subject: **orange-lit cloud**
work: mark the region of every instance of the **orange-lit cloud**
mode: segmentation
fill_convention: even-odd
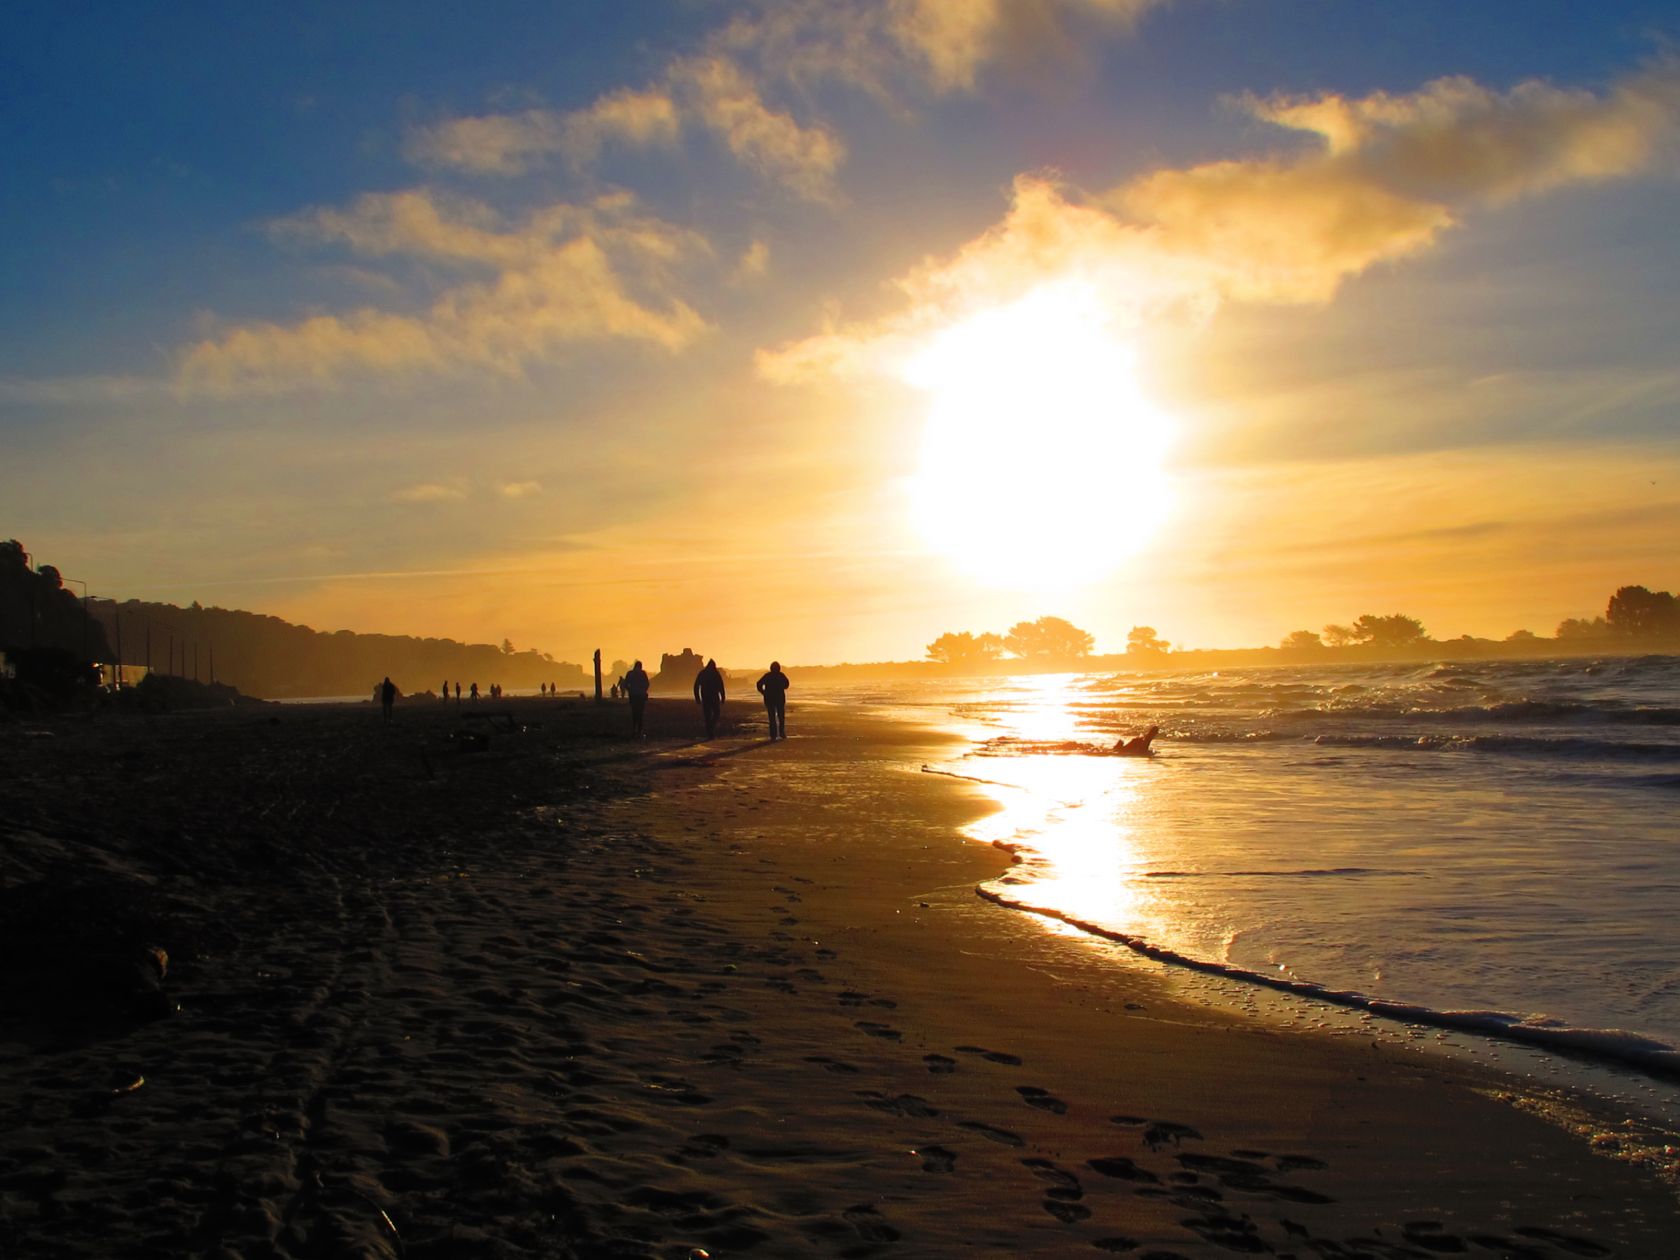
[[[517,113],[454,118],[413,130],[405,140],[404,155],[421,165],[459,169],[479,174],[512,175],[523,173],[537,161],[558,154],[578,165],[593,162],[608,143],[619,142],[636,147],[672,146],[678,139],[681,123],[677,105],[667,93],[657,89],[622,89],[603,95],[587,108],[566,112],[532,109]]]
[[[823,126],[802,126],[790,114],[767,107],[756,84],[735,62],[720,56],[703,56],[680,61],[672,67],[672,80],[685,90],[700,121],[719,137],[739,163],[811,200],[825,200],[833,196],[833,179],[846,155],[845,143]]]
[[[364,196],[346,210],[319,210],[277,223],[277,233],[307,241],[340,244],[366,257],[402,255],[482,274],[445,288],[419,313],[365,308],[341,314],[322,314],[291,323],[254,322],[230,327],[187,348],[179,358],[177,380],[186,389],[213,392],[281,390],[304,384],[329,384],[356,374],[409,375],[473,368],[510,373],[573,342],[614,339],[644,342],[668,351],[681,350],[706,330],[706,322],[672,290],[671,266],[709,250],[701,236],[638,212],[633,200],[620,194],[583,206],[562,203],[544,208],[511,226],[479,203],[442,204],[427,190]]]
[[[459,501],[466,497],[466,492],[458,486],[435,483],[421,483],[394,491],[389,496],[392,502],[411,504],[433,503]]]
[[[1104,292],[1119,326],[1170,316],[1204,317],[1227,300],[1282,303],[1326,303],[1345,280],[1378,264],[1422,253],[1467,213],[1570,184],[1631,176],[1650,169],[1680,130],[1680,62],[1663,61],[1598,95],[1529,82],[1499,94],[1461,78],[1438,80],[1411,94],[1247,100],[1254,115],[1310,139],[1303,149],[1149,173],[1101,193],[1086,196],[1049,176],[1020,176],[1007,218],[947,258],[928,261],[897,282],[906,302],[883,319],[838,325],[758,356],[762,375],[783,382],[866,367],[891,369],[912,339],[965,313],[1014,300],[1038,284],[1076,275]]]

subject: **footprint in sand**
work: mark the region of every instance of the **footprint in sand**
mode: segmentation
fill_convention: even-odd
[[[1070,1224],[1090,1218],[1092,1214],[1090,1209],[1078,1203],[1068,1202],[1052,1198],[1047,1198],[1042,1201],[1042,1206],[1045,1211],[1064,1223]]]
[[[1269,1170],[1251,1160],[1196,1154],[1182,1154],[1175,1157],[1184,1168],[1212,1174],[1227,1188],[1265,1196],[1285,1201],[1308,1204],[1323,1204],[1335,1201],[1329,1197],[1305,1188],[1273,1182],[1267,1174]]]
[[[821,1065],[827,1071],[839,1074],[857,1074],[859,1069],[851,1064],[825,1056],[818,1055],[814,1056],[806,1056],[804,1061]]]
[[[935,1173],[952,1173],[957,1156],[955,1152],[941,1146],[934,1145],[920,1148],[912,1152],[920,1158],[923,1171]]]
[[[938,1054],[928,1054],[923,1056],[923,1061],[930,1073],[937,1074],[948,1074],[955,1071],[956,1061],[946,1056]]]
[[[856,1091],[857,1096],[864,1099],[867,1105],[875,1109],[912,1118],[929,1118],[938,1116],[940,1112],[923,1098],[908,1094],[889,1097],[877,1091]]]
[[[1236,1217],[1218,1213],[1188,1218],[1180,1222],[1205,1240],[1225,1250],[1251,1253],[1268,1252],[1273,1249],[1260,1238],[1255,1223],[1246,1217]]]
[[[901,1235],[874,1208],[867,1205],[855,1205],[844,1210],[841,1215],[851,1225],[866,1242],[888,1242],[897,1240]]]
[[[1169,1121],[1150,1121],[1145,1127],[1141,1136],[1143,1142],[1150,1150],[1158,1150],[1170,1143],[1176,1147],[1186,1139],[1195,1140],[1204,1140],[1202,1134],[1191,1126]]]
[[[1034,1177],[1051,1185],[1052,1189],[1046,1192],[1049,1196],[1064,1200],[1074,1200],[1084,1197],[1081,1184],[1076,1176],[1047,1159],[1039,1157],[1030,1157],[1020,1160],[1023,1165],[1032,1171]]]
[[[959,1053],[977,1055],[990,1062],[1013,1066],[1019,1066],[1024,1062],[1020,1057],[1010,1053],[990,1050],[983,1047],[971,1045],[962,1045],[954,1048]]]
[[[977,1121],[958,1121],[958,1127],[972,1132],[993,1142],[1012,1147],[1020,1147],[1024,1145],[1024,1139],[1012,1132]]]
[[[1093,1240],[1092,1245],[1097,1250],[1114,1253],[1121,1253],[1135,1251],[1140,1244],[1136,1240],[1123,1236],[1110,1236]]]
[[[1017,1086],[1016,1091],[1028,1106],[1057,1115],[1067,1114],[1068,1106],[1065,1102],[1049,1094],[1047,1090],[1034,1086]]]
[[[871,1021],[856,1021],[854,1026],[869,1036],[896,1042],[902,1040],[902,1033],[887,1025]]]
[[[1095,1158],[1087,1161],[1088,1166],[1103,1176],[1127,1181],[1147,1183],[1158,1183],[1160,1179],[1156,1174],[1140,1167],[1129,1158],[1121,1156]]]

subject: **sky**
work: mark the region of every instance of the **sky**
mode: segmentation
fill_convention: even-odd
[[[250,608],[319,627],[512,642],[576,661],[694,649],[730,664],[914,659],[943,631],[998,631],[1047,613],[1072,619],[1112,651],[1141,623],[1179,647],[1253,646],[1369,612],[1417,615],[1437,638],[1551,631],[1562,618],[1597,615],[1618,585],[1680,585],[1680,236],[1680,13],[1669,3],[1274,0],[850,0],[131,5],[20,2],[0,46],[0,529],[98,594]]]

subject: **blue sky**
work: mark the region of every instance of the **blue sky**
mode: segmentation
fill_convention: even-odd
[[[1680,76],[1667,58],[1680,24],[1672,5],[1264,3],[1124,0],[884,0],[881,4],[15,5],[0,52],[0,418],[2,530],[102,591],[255,607],[319,624],[647,654],[684,641],[741,660],[909,657],[942,629],[993,629],[1045,611],[1073,616],[1113,647],[1141,620],[1182,644],[1242,644],[1392,606],[1419,613],[1437,634],[1496,634],[1590,613],[1624,580],[1673,585],[1660,560],[1676,525],[1674,176]],[[1080,284],[1175,439],[1157,487],[1129,490],[1156,518],[1142,547],[1095,543],[1087,570],[1044,581],[917,535],[905,504],[930,496],[928,399],[904,381],[917,347],[1032,293]],[[1003,502],[939,504],[953,520],[1012,512],[1046,538],[1101,536],[1129,505],[1047,468],[1048,485],[1011,480]],[[1047,434],[1024,358],[976,366],[1024,404],[998,421],[1026,447]],[[1142,465],[1123,433],[1141,423],[1096,401],[1060,439]],[[1384,518],[1419,524],[1402,544]]]

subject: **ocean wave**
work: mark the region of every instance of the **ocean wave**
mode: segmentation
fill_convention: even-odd
[[[1129,933],[1121,932],[1058,910],[1022,901],[988,885],[976,888],[977,895],[999,906],[1056,920],[1160,962],[1351,1009],[1356,1009],[1394,1020],[1515,1041],[1550,1050],[1628,1065],[1655,1076],[1680,1080],[1680,1051],[1663,1041],[1634,1032],[1574,1026],[1548,1016],[1483,1010],[1449,1010],[1382,998],[1185,954]]]
[[[1298,732],[1277,731],[1263,728],[1252,730],[1208,730],[1177,732],[1169,735],[1163,734],[1162,738],[1171,742],[1195,744],[1219,744],[1299,741],[1304,737]]]
[[[1584,723],[1680,726],[1680,708],[1661,706],[1637,706],[1579,701],[1526,699],[1482,705],[1432,707],[1392,702],[1361,704],[1331,702],[1323,706],[1269,711],[1261,715],[1272,720],[1301,722],[1331,718],[1354,718],[1370,720],[1402,720],[1459,724]]]
[[[1680,761],[1680,745],[1601,740],[1578,737],[1542,737],[1499,735],[1393,734],[1389,735],[1357,734],[1320,734],[1312,742],[1317,745],[1331,747],[1412,749],[1427,751],[1454,750],[1593,759],[1655,760]]]

